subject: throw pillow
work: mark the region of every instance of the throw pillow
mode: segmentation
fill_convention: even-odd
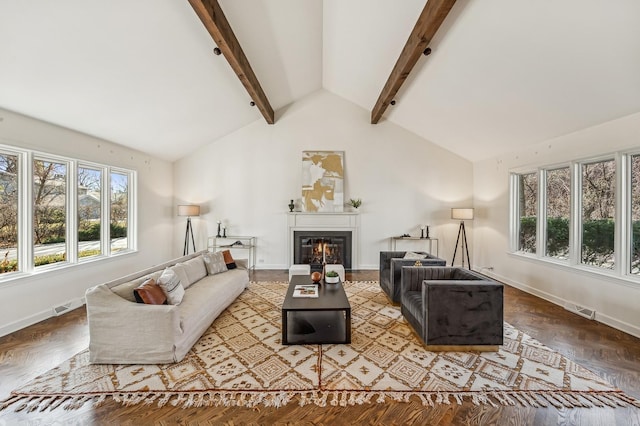
[[[185,292],[184,288],[181,283],[179,278],[174,271],[167,267],[163,272],[158,281],[158,285],[160,286],[167,297],[168,303],[172,305],[178,305],[182,300],[184,296]]]
[[[233,269],[237,268],[237,266],[229,250],[224,250],[226,251],[222,251],[223,257],[224,255],[224,260],[228,269]]]
[[[406,252],[403,258],[406,259],[414,260],[425,259],[427,256],[423,254],[412,252],[408,252],[410,251]]]
[[[222,252],[217,252],[213,253],[204,253],[203,258],[208,274],[210,275],[214,275],[222,272],[226,272],[228,269]]]
[[[168,301],[161,287],[157,285],[156,281],[152,279],[148,279],[133,291],[137,303],[151,304],[156,305],[160,305],[164,304]]]

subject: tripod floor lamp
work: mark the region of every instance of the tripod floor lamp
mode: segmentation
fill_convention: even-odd
[[[184,246],[183,255],[189,254],[189,240],[190,238],[193,247],[193,251],[196,252],[195,242],[193,234],[193,230],[191,222],[191,216],[200,216],[200,206],[196,205],[178,205],[178,216],[187,216],[187,222],[185,234]]]
[[[460,225],[455,248],[452,263],[452,267],[454,265],[458,247],[461,243],[462,267],[465,268],[465,253],[467,259],[468,269],[471,269],[471,264],[469,256],[464,220],[473,220],[474,216],[474,208],[451,208],[451,218],[454,219],[460,220]]]

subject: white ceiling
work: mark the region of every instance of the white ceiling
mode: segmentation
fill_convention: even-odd
[[[0,5],[0,107],[110,140],[171,161],[263,117],[257,109],[249,106],[249,96],[223,57],[212,54],[214,43],[187,0],[113,0],[106,2],[86,0],[1,0]],[[541,0],[459,0],[430,45],[434,53],[421,59],[383,117],[472,161],[483,159],[640,111],[640,1],[634,0]],[[226,15],[278,117],[277,110],[323,87],[371,111],[426,0],[219,0]]]

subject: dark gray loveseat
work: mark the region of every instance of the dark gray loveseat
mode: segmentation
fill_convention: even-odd
[[[503,285],[487,277],[470,270],[452,267],[403,267],[401,282],[401,312],[426,345],[438,349],[447,350],[446,346],[471,346],[477,350],[497,350],[497,346],[503,344]]]
[[[403,259],[407,251],[380,251],[379,280],[380,286],[394,304],[400,304],[400,285],[402,266],[412,266],[416,263],[417,259]],[[423,252],[415,252],[427,257],[418,261],[423,265],[442,266],[446,266],[446,261],[439,258]]]

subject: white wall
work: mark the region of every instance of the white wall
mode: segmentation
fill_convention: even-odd
[[[0,309],[0,336],[52,316],[52,307],[83,296],[88,287],[167,260],[173,255],[172,242],[174,219],[172,188],[172,167],[170,163],[156,159],[145,154],[96,138],[11,112],[0,109],[0,144],[37,150],[44,152],[136,170],[138,174],[138,252],[100,261],[96,261],[0,283],[0,297],[2,309]]]
[[[362,197],[359,264],[361,269],[378,269],[379,250],[389,249],[389,237],[406,233],[419,236],[419,224],[431,224],[431,236],[440,239],[440,256],[451,261],[458,225],[450,217],[450,206],[470,206],[472,199],[472,167],[471,163],[385,120],[377,125],[371,125],[368,111],[327,91],[321,90],[277,112],[277,123],[271,126],[259,120],[198,150],[192,154],[174,163],[175,204],[194,203],[202,206],[202,216],[193,219],[197,249],[206,248],[207,236],[215,235],[217,219],[227,223],[229,235],[252,235],[258,237],[257,268],[280,269],[288,268],[287,241],[287,205],[290,199],[299,200],[301,196],[301,152],[307,150],[344,150],[345,172],[345,199]],[[186,219],[176,217],[174,255],[181,254]]]
[[[477,210],[475,223],[474,244],[476,256],[473,260],[476,267],[493,266],[495,275],[508,283],[561,305],[568,301],[597,310],[595,319],[640,337],[640,311],[637,306],[640,299],[640,284],[632,283],[595,274],[582,272],[534,260],[525,259],[508,253],[509,245],[509,172],[514,168],[549,165],[617,151],[640,147],[640,113],[583,130],[521,150],[474,164],[474,203]]]

